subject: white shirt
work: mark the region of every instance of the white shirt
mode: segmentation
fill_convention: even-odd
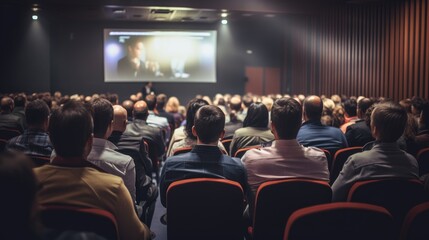
[[[107,140],[98,138],[94,138],[92,148],[90,153],[87,158],[87,162],[88,161],[95,165],[99,167],[108,173],[115,175],[122,178],[126,187],[129,191],[134,203],[136,199],[135,174],[135,165],[133,160],[130,156],[114,151],[118,149],[114,144]]]
[[[275,140],[271,147],[267,147],[259,149],[248,150],[242,158],[242,162],[247,170],[248,178],[248,182],[253,193],[255,194],[260,184],[269,180],[275,180],[287,178],[293,178],[297,177],[302,178],[311,178],[329,182],[329,176],[328,163],[324,152],[318,148],[310,147],[305,147],[301,145],[294,139],[292,140]]]
[[[162,129],[165,131],[165,142],[167,143],[171,134],[171,131],[167,118],[163,117],[156,116],[153,111],[149,111],[149,114],[147,119],[146,122],[148,125]]]

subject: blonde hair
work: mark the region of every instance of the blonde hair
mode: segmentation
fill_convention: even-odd
[[[180,103],[178,99],[178,98],[173,96],[169,98],[166,104],[166,112],[173,113],[177,113],[179,109]]]

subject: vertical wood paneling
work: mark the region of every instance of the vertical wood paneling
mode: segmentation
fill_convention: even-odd
[[[376,96],[383,96],[397,100],[418,95],[429,99],[429,0],[394,0],[360,5],[349,4],[333,7],[319,15],[311,16],[296,16],[293,26],[286,27],[286,31],[290,31],[286,35],[291,36],[286,47],[288,67],[285,71],[292,71],[287,81],[291,83],[291,93],[320,94],[330,95],[337,94]]]

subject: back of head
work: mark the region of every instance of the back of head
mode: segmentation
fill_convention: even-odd
[[[151,94],[145,97],[145,101],[147,104],[148,109],[151,111],[153,111],[155,108],[157,103],[157,99],[155,95]]]
[[[93,132],[93,124],[90,112],[85,108],[83,104],[75,101],[70,101],[52,113],[49,123],[49,136],[57,155],[61,157],[83,157],[85,147]]]
[[[304,101],[303,105],[304,109],[304,112],[308,120],[315,121],[320,121],[321,116],[323,111],[323,103],[319,96],[311,95],[313,96],[308,96]]]
[[[196,113],[194,122],[195,130],[200,141],[205,144],[213,143],[218,141],[221,135],[224,130],[225,122],[225,116],[222,110],[218,107],[210,105],[200,107]]]
[[[429,102],[428,102],[426,103],[425,103],[421,111],[420,121],[420,125],[421,123],[425,129],[429,129]]]
[[[377,140],[384,142],[395,142],[401,137],[404,132],[407,122],[408,117],[405,109],[398,104],[391,102],[387,102],[383,103],[377,104],[372,112],[371,119],[371,128],[374,132],[375,127],[378,133]]]
[[[291,98],[287,99],[285,97],[274,102],[271,112],[271,117],[272,123],[276,130],[277,134],[280,139],[295,139],[297,135],[301,125],[302,112],[302,108],[300,104],[295,100]]]
[[[425,102],[421,97],[414,96],[413,98],[412,96],[411,102],[412,106],[413,114],[419,114],[423,107]]]
[[[208,105],[207,101],[206,101],[202,99],[195,99],[197,98],[193,99],[188,103],[186,117],[186,121],[185,132],[188,138],[190,138],[195,139],[195,138],[192,133],[192,128],[194,125],[195,115],[200,107]]]
[[[411,113],[411,99],[404,99],[400,101],[399,104],[403,107],[405,108],[408,113]]]
[[[341,103],[341,97],[339,95],[335,94],[331,96],[331,100],[333,100],[336,105],[342,104]]]
[[[269,116],[268,115],[268,110],[266,106],[262,103],[252,103],[248,109],[248,112],[243,122],[243,127],[249,127],[266,128],[268,125],[268,120]]]
[[[253,102],[253,101],[252,97],[251,97],[247,95],[243,96],[242,100],[244,107],[248,108]]]
[[[14,152],[5,151],[7,152],[0,154],[0,187],[4,193],[0,199],[0,208],[2,223],[0,234],[0,239],[33,239],[34,235],[34,229],[35,219],[32,219],[36,216],[33,211],[35,206],[35,201],[37,189],[37,182],[32,169],[31,161],[24,155]]]
[[[107,94],[107,100],[113,105],[118,104],[118,100],[119,100],[118,94]]]
[[[3,97],[1,100],[0,108],[1,112],[8,113],[9,113],[13,110],[14,106],[14,102],[12,98],[8,97]]]
[[[17,95],[14,99],[15,108],[16,107],[25,107],[27,102],[27,99],[25,95],[24,94],[21,94]]]
[[[229,105],[230,109],[237,112],[240,111],[242,102],[240,98],[235,96],[233,97],[232,97],[229,103]]]
[[[167,96],[164,94],[159,94],[158,96],[157,94],[156,101],[157,104],[156,108],[160,110],[164,108],[167,102]]]
[[[349,99],[345,100],[343,104],[344,104],[344,109],[348,116],[349,117],[353,117],[357,115],[357,104],[356,100],[351,98],[352,99]]]
[[[133,115],[135,119],[144,120],[146,120],[149,114],[147,105],[145,101],[140,100],[135,103],[133,109]]]
[[[127,122],[127,111],[122,106],[118,105],[114,105],[113,108],[114,117],[113,118],[113,129],[111,130],[115,131],[124,132],[126,128]]]
[[[129,100],[126,100],[122,102],[122,107],[124,107],[125,108],[127,112],[127,116],[130,117],[134,116],[133,115],[133,108],[134,104],[133,101]]]
[[[103,138],[106,133],[109,126],[112,122],[113,118],[113,109],[112,105],[109,101],[105,99],[99,98],[100,99],[95,99],[92,103],[93,116],[94,126],[94,136],[98,138]]]
[[[47,104],[42,100],[38,99],[28,103],[25,109],[25,115],[26,121],[29,127],[41,127],[48,119],[50,112],[50,110]]]
[[[373,101],[371,99],[367,98],[365,98],[361,99],[358,103],[358,108],[361,113],[362,116],[359,117],[363,117],[365,114],[368,108],[372,106],[373,105]]]

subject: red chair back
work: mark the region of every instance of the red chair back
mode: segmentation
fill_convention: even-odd
[[[394,219],[395,228],[399,231],[405,216],[411,208],[427,200],[427,194],[421,181],[417,179],[385,178],[381,179],[358,181],[352,186],[348,194],[348,202],[358,202],[372,204],[384,207],[391,213]]]
[[[242,221],[243,217],[244,202],[243,189],[237,182],[223,179],[198,178],[182,180],[171,183],[167,191],[167,234],[169,240],[195,239],[232,240],[243,240],[243,225]]]
[[[234,157],[238,158],[242,158],[247,151],[253,149],[258,149],[262,146],[259,145],[255,145],[257,146],[251,146],[243,148],[240,149],[235,152]]]
[[[344,164],[350,156],[356,153],[361,152],[362,152],[362,147],[350,147],[348,148],[344,148],[337,151],[334,156],[332,163],[330,175],[331,183],[335,181],[342,169]]]
[[[352,203],[342,202],[340,203],[334,203],[324,204],[303,208],[294,212],[290,217],[284,232],[283,240],[299,240],[318,239],[341,240],[345,239],[352,240],[367,240],[394,239],[394,234],[392,230],[393,226],[393,220],[391,214],[385,209],[381,207],[373,205],[360,203]]]
[[[260,185],[256,194],[255,204],[253,214],[253,228],[250,232],[255,240],[260,239],[282,239],[284,228],[289,217],[295,210],[313,205],[331,202],[332,196],[332,191],[328,183],[324,181],[308,179],[302,179],[296,178],[294,179],[286,179],[266,182]]]
[[[226,150],[228,155],[231,153],[229,153],[230,147],[230,145],[232,141],[232,138],[228,139],[223,139],[221,142]]]
[[[402,240],[418,240],[429,239],[429,230],[428,226],[429,220],[429,202],[425,202],[414,207],[410,210],[405,218],[404,223],[402,227],[400,238]]]
[[[181,154],[190,152],[192,149],[192,147],[181,147],[183,148],[178,148],[173,151],[173,156],[175,156]]]
[[[109,212],[101,209],[87,208],[72,206],[50,205],[43,205],[41,211],[41,218],[42,222],[46,227],[60,231],[72,230],[77,231],[82,231],[93,232],[107,239],[112,240],[119,239],[117,223],[115,217]]]

